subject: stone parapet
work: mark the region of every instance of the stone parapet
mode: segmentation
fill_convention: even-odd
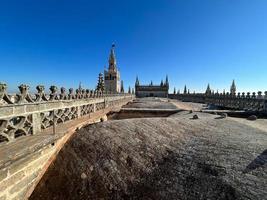
[[[194,94],[169,94],[169,98],[174,99],[191,102],[202,103],[208,104],[231,109],[239,110],[252,111],[263,112],[267,113],[267,92],[265,92],[263,96],[261,91],[256,94],[254,91],[251,95],[249,92],[247,94],[243,93],[233,94],[226,93],[204,94],[200,93]]]
[[[29,86],[23,84],[19,86],[20,93],[13,95],[7,95],[7,85],[2,83],[0,85],[0,145],[4,143],[12,141],[21,136],[37,134],[43,130],[52,126],[82,117],[117,104],[127,99],[131,99],[134,97],[130,94],[105,94],[95,91],[87,89],[77,89],[75,95],[72,88],[69,89],[69,93],[66,95],[65,88],[61,88],[61,92],[57,94],[57,86],[50,86],[50,94],[45,94],[44,90],[46,89],[41,85],[36,86],[37,93],[34,95],[29,94]]]

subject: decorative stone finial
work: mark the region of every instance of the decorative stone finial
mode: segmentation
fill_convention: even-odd
[[[252,94],[252,98],[256,98],[256,93],[254,91]]]
[[[7,93],[7,84],[3,83],[0,82],[0,105],[7,104],[13,104],[13,103]]]
[[[69,91],[69,95],[68,95],[70,100],[73,99],[75,98],[73,97],[75,97],[73,93],[74,89],[72,88],[70,88]]]
[[[262,99],[263,98],[262,93],[261,91],[258,91],[258,95],[257,98]]]
[[[65,100],[67,98],[66,95],[66,89],[63,87],[61,87],[60,91],[61,91],[60,95],[60,99],[63,100]]]
[[[18,96],[18,103],[23,103],[34,102],[28,92],[29,92],[29,88],[30,88],[29,86],[25,84],[22,84],[19,86],[18,87],[20,91],[20,94],[16,96]]]
[[[7,84],[3,83],[0,83],[0,98],[1,100],[6,93],[7,88]]]
[[[47,101],[48,100],[45,95],[45,91],[44,93],[45,87],[43,85],[39,85],[35,88],[37,89],[36,100],[38,102],[42,100]]]
[[[49,88],[51,92],[50,96],[50,100],[56,100],[57,98],[57,92],[58,88],[55,86],[53,85]]]

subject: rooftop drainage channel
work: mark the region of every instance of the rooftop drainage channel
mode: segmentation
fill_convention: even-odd
[[[177,109],[148,109],[130,108],[124,108],[117,112],[112,112],[108,114],[108,120],[118,120],[122,119],[139,118],[150,118],[163,117],[167,117],[173,114],[175,114],[185,110]]]

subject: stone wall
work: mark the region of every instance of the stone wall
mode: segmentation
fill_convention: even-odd
[[[46,164],[51,157],[57,150],[57,146],[52,146],[51,144],[37,151],[32,154],[28,155],[23,158],[16,161],[7,167],[0,169],[0,200],[11,199],[26,199],[26,195],[29,189],[34,185]]]
[[[76,129],[86,124],[94,123],[104,116],[115,107],[123,105],[133,99],[132,95],[128,94],[106,95],[98,93],[94,91],[78,89],[74,95],[73,89],[69,89],[69,94],[65,94],[65,89],[61,87],[61,92],[59,95],[55,86],[50,86],[51,94],[44,94],[44,86],[37,86],[38,91],[36,95],[29,94],[29,87],[25,85],[19,86],[20,94],[8,95],[6,91],[7,86],[4,84],[0,84],[0,200],[11,199],[27,199],[46,170],[52,161],[68,139],[72,136]]]
[[[252,95],[248,92],[247,94],[243,93],[234,94],[224,93],[221,94],[217,93],[213,94],[203,94],[199,93],[197,94],[169,94],[169,98],[174,99],[176,99],[189,102],[204,103],[211,105],[213,105],[224,108],[239,110],[252,111],[263,112],[267,113],[267,92],[265,92],[263,96],[261,91],[256,94],[257,93],[253,92]]]

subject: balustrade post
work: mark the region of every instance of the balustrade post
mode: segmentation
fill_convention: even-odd
[[[80,118],[81,116],[81,106],[77,106],[77,118]]]
[[[32,116],[33,133],[33,135],[41,132],[41,122],[42,124],[41,120],[41,117],[40,113],[33,113]]]
[[[55,110],[53,110],[53,133],[55,136],[56,132],[56,121],[55,114]]]
[[[93,113],[97,112],[96,111],[96,103],[94,103],[93,106]]]

